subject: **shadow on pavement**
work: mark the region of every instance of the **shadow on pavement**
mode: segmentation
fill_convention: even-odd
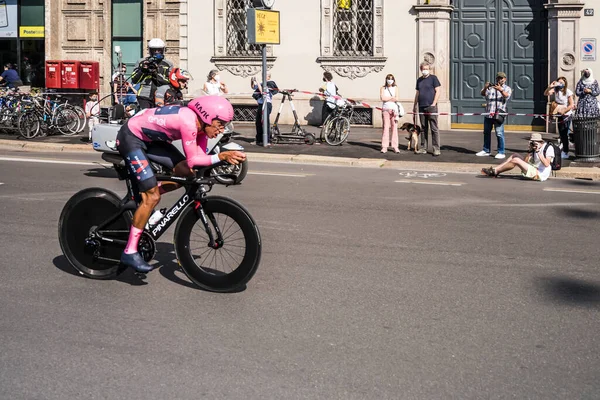
[[[112,168],[98,167],[100,168],[92,168],[87,170],[84,174],[85,176],[92,177],[105,178],[109,178],[113,179],[118,178],[116,171]]]
[[[131,270],[128,268],[121,273],[117,276],[116,281],[126,283],[132,286],[143,286],[148,284]],[[73,268],[64,255],[54,257],[53,263],[56,268],[68,274],[87,279]]]
[[[568,305],[577,305],[593,307],[600,307],[600,284],[589,282],[568,277],[544,277],[536,279],[536,285],[541,293],[549,300],[556,303]]]
[[[560,207],[557,211],[560,215],[565,216],[570,218],[581,219],[600,219],[600,212],[571,207]]]
[[[210,292],[197,286],[188,280],[188,278],[183,279],[178,276],[178,273],[185,277],[185,274],[178,264],[173,244],[167,243],[156,243],[157,253],[154,259],[160,264],[159,271],[163,277],[172,282],[188,288]],[[235,291],[227,292],[230,293],[238,293],[246,290],[246,286],[243,287]]]

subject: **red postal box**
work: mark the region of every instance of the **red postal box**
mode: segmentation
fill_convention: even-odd
[[[61,61],[46,61],[46,87],[52,89],[60,89],[62,81],[61,76]]]
[[[99,62],[91,61],[80,61],[79,76],[79,88],[89,90],[99,90],[99,80],[100,76],[99,69]]]
[[[67,60],[61,62],[62,88],[63,89],[79,89],[79,74],[80,62]]]

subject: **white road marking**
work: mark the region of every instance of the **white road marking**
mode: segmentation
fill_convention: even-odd
[[[600,190],[591,190],[575,189],[571,189],[551,188],[545,188],[544,191],[553,192],[569,193],[584,194],[600,194]]]
[[[426,178],[424,179],[433,178],[438,178],[445,177],[447,173],[437,172],[426,172],[414,171],[411,171],[407,172],[401,172],[398,174],[402,177],[407,178]]]
[[[403,180],[396,180],[395,183],[400,183],[421,184],[428,185],[449,186],[461,186],[465,183],[455,182],[443,182],[423,181]]]
[[[82,161],[61,160],[57,159],[35,158],[9,157],[0,157],[0,161],[10,161],[21,162],[40,163],[59,164],[68,165],[91,166],[100,166],[111,167],[112,164],[98,162]],[[271,172],[253,171],[249,171],[248,174],[257,175],[274,176],[291,177],[302,178],[315,175],[313,174],[285,173]]]
[[[266,172],[254,171],[250,171],[249,170],[248,175],[259,175],[272,176],[293,177],[302,178],[310,176],[314,176],[314,174],[302,174],[286,173]]]
[[[534,208],[541,207],[563,207],[586,206],[597,206],[597,203],[577,203],[569,202],[567,203],[530,203],[508,204],[500,204],[486,203],[485,206],[498,207],[536,207]]]
[[[73,165],[93,165],[110,166],[113,164],[106,164],[97,162],[83,161],[72,161],[52,159],[47,159],[41,158],[37,159],[33,158],[0,157],[0,161],[12,161],[19,162],[42,163],[56,164]]]

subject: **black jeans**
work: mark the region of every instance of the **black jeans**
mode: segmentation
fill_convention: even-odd
[[[139,105],[141,109],[153,108],[155,107],[154,102],[149,99],[143,98],[138,97],[137,100]]]
[[[568,136],[571,122],[571,116],[562,116],[558,118],[558,128],[561,142],[563,146],[562,152],[567,153],[569,152],[569,140]],[[557,156],[559,155],[554,155]]]
[[[420,139],[421,143],[421,148],[426,150],[428,148],[429,134],[429,128],[431,128],[432,146],[433,150],[440,151],[440,140],[438,126],[438,115],[420,115],[420,121],[422,130]],[[438,113],[438,106],[429,106],[427,107],[419,107],[419,113]]]
[[[256,119],[256,135],[255,139],[257,144],[263,144],[263,123],[262,119],[263,111],[263,106],[259,105],[257,110]],[[267,144],[268,144],[271,133],[270,120],[270,114],[272,110],[272,103],[267,103],[267,133],[268,131]]]
[[[323,102],[322,113],[322,118],[321,125],[323,125],[328,116],[332,113],[334,109],[328,106],[327,100]]]

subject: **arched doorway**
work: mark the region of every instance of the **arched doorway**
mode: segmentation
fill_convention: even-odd
[[[508,107],[509,113],[546,113],[546,99],[542,94],[548,82],[547,41],[548,23],[544,6],[545,0],[454,0],[454,9],[451,22],[451,87],[450,96],[453,112],[468,113],[484,112],[485,99],[479,94],[486,81],[493,81],[497,72],[502,71],[507,74],[508,84],[514,91]],[[544,126],[544,120],[523,116],[509,116],[506,122],[510,129],[529,129],[533,126]],[[482,123],[482,116],[452,116],[452,126],[456,128],[475,128]]]

